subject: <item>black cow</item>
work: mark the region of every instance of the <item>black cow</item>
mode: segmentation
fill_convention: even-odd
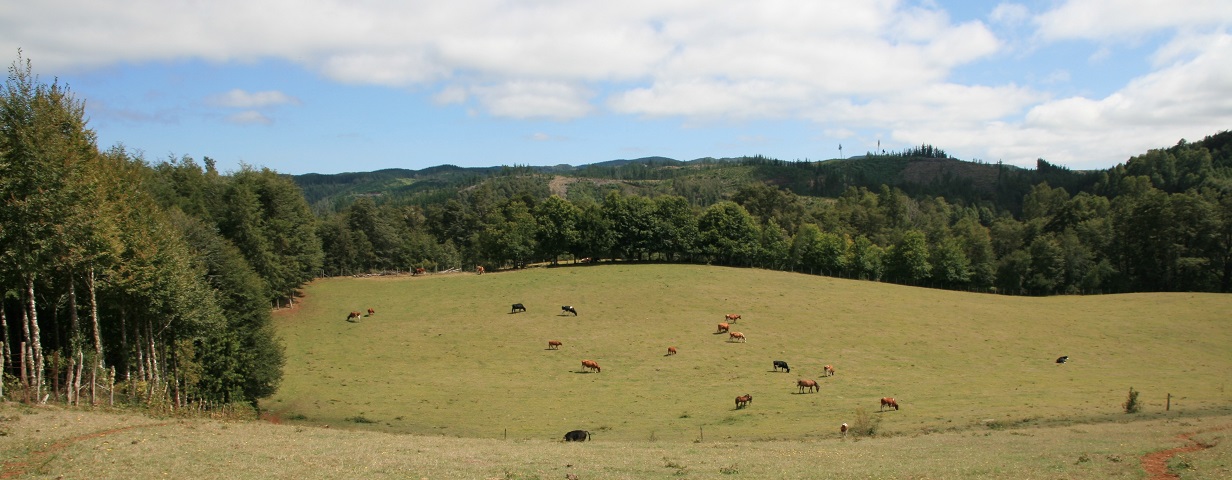
[[[1062,356],[1056,359],[1056,363],[1061,364],[1066,363],[1068,360],[1068,356]]]
[[[590,436],[589,432],[585,430],[574,430],[569,432],[564,435],[564,441],[585,441],[589,440]]]
[[[774,360],[773,363],[774,370],[776,371],[780,368],[784,369],[788,373],[790,373],[790,369],[788,365],[785,361],[778,360]]]
[[[519,311],[525,312],[526,308],[520,303],[514,303],[516,304],[512,304],[512,309],[511,313],[515,313]]]
[[[569,306],[567,305],[560,308],[562,308],[562,312],[568,312],[573,313],[574,316],[577,316],[578,314],[576,310],[573,306]]]

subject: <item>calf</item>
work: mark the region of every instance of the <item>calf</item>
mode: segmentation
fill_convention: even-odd
[[[368,308],[367,311],[368,316],[374,315],[375,314],[375,310],[371,308]]]
[[[773,363],[774,370],[776,371],[780,368],[784,369],[785,373],[790,373],[790,369],[788,365],[785,361],[778,360],[774,360]]]
[[[825,365],[824,368],[824,372],[825,376],[834,376],[835,372],[834,368],[830,365]]]
[[[526,309],[521,303],[514,303],[516,304],[512,304],[512,309],[511,313],[516,313],[520,311],[525,313]]]
[[[575,316],[579,315],[578,314],[578,313],[574,307],[566,305],[561,307],[562,311],[562,316],[564,312],[568,312],[573,314]]]
[[[574,431],[567,432],[564,436],[564,441],[568,442],[577,441],[586,441],[590,439],[590,433],[585,430],[572,430]]]

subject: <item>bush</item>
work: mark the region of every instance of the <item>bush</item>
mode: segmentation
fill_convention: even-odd
[[[1135,391],[1132,387],[1129,390],[1128,396],[1126,401],[1123,405],[1126,414],[1139,413],[1141,406],[1138,400],[1138,396],[1139,392]]]
[[[855,436],[872,436],[876,435],[881,418],[874,418],[862,407],[855,409],[855,418],[849,432]]]

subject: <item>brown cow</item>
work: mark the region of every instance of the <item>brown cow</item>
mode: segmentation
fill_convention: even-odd
[[[374,315],[375,314],[375,310],[371,308],[368,308],[367,311],[368,316]]]
[[[744,342],[745,338],[744,334],[740,332],[729,332],[729,341],[733,341]]]
[[[670,345],[667,349],[667,355],[676,355],[677,351],[676,347]]]
[[[830,365],[826,365],[825,364],[824,369],[825,376],[834,376],[835,372],[834,368]]]
[[[416,276],[425,274],[426,270],[425,269],[421,267],[416,267],[418,268],[415,268],[412,274],[412,276]]]
[[[485,273],[485,270],[483,266],[476,266],[476,270],[477,274],[481,275]]]
[[[748,405],[752,401],[752,397],[749,393],[741,396],[736,397],[735,400],[736,409],[742,408]]]
[[[548,343],[548,349],[558,349],[561,345],[562,347],[562,342],[561,342],[557,340],[549,340]]]
[[[601,373],[601,368],[595,361],[591,360],[582,360],[582,365],[584,369],[588,370],[593,370],[597,373]]]
[[[804,393],[807,388],[810,392],[815,391],[819,391],[819,387],[818,383],[814,380],[808,379],[798,379],[798,387],[799,393]]]
[[[737,314],[726,314],[725,316],[725,320],[733,323],[738,320],[742,318],[741,315]]]
[[[885,397],[880,400],[881,406],[880,411],[887,407],[892,407],[896,412],[899,408],[899,405],[894,398],[889,397]]]
[[[728,323],[719,323],[717,326],[717,333],[729,332],[730,326]]]
[[[355,311],[351,311],[347,317],[347,321],[354,321],[357,319],[361,318],[362,316],[361,312]]]

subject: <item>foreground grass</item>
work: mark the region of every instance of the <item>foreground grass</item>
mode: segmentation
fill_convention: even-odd
[[[1226,382],[1232,369],[1232,296],[1190,293],[1034,298],[972,294],[759,270],[682,265],[617,265],[497,273],[321,280],[309,286],[302,306],[275,319],[287,346],[288,363],[281,391],[261,404],[291,423],[438,436],[525,440],[556,440],[575,427],[595,432],[595,439],[686,443],[694,441],[809,440],[828,437],[861,409],[870,412],[880,433],[901,436],[1027,426],[1117,421],[1129,388],[1137,389],[1146,415],[1163,412],[1170,393],[1172,411],[1194,415],[1221,414],[1232,405]],[[732,343],[714,331],[726,312],[744,315],[732,328],[746,333],[748,343]],[[820,379],[821,393],[797,394],[797,378]],[[347,311],[375,308],[378,313],[355,324],[344,321]],[[876,413],[882,396],[897,397],[902,411]],[[733,397],[748,392],[755,397],[749,408],[734,410]],[[579,361],[597,359],[603,373],[582,373]],[[785,360],[794,367],[790,374],[772,372],[771,360]],[[579,308],[579,317],[559,315],[563,303]],[[824,364],[835,365],[838,375],[821,379]],[[524,303],[529,311],[510,315],[510,303]],[[550,338],[563,341],[561,350],[546,350]],[[1052,363],[1059,355],[1071,356],[1067,365]],[[664,356],[668,345],[677,346],[679,355]]]
[[[840,438],[837,434],[801,441],[711,441],[692,443],[599,440],[583,443],[536,440],[502,440],[408,435],[251,422],[153,419],[115,413],[87,413],[50,407],[34,408],[0,404],[0,458],[6,459],[0,478],[274,478],[278,479],[387,478],[474,479],[559,479],[572,472],[580,479],[715,478],[1143,478],[1139,457],[1147,452],[1179,446],[1178,434],[1209,429],[1208,439],[1221,440],[1232,428],[1232,415],[1197,417],[1178,415],[1156,419],[1061,426],[990,429],[885,438]],[[1218,447],[1186,454],[1181,478],[1227,478],[1232,452]]]

